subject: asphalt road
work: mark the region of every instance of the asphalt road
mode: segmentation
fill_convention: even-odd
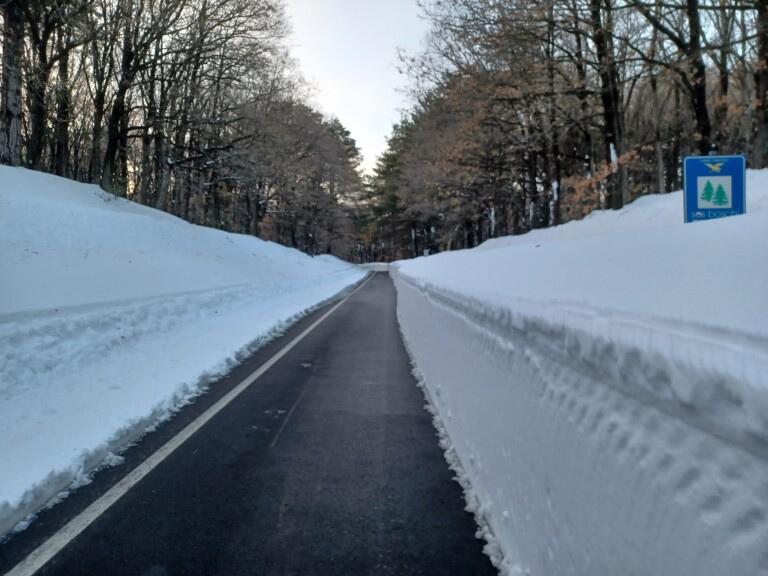
[[[301,576],[428,575],[490,576],[496,574],[477,539],[473,517],[465,512],[462,494],[444,460],[423,397],[412,376],[395,317],[395,292],[387,274],[378,274],[261,377],[112,506],[37,573],[41,575],[184,576],[200,575]],[[256,355],[202,399],[126,454],[126,464],[99,474],[93,483],[39,518],[29,529],[0,545],[0,573],[5,573],[48,537],[243,378],[314,319],[310,318]]]

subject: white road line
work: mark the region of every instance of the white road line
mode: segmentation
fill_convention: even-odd
[[[258,379],[350,298],[354,294],[369,282],[373,274],[351,293],[317,320],[255,371],[143,462],[33,552],[4,576],[32,576],[53,558],[116,502],[210,420],[220,412],[254,382]]]

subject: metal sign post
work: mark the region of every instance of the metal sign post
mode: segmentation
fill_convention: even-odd
[[[745,175],[746,165],[744,156],[702,156],[684,158],[684,187],[685,223],[742,214],[746,211]]]

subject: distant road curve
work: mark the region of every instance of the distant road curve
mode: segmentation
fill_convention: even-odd
[[[360,264],[362,268],[376,272],[389,272],[389,263],[383,262],[375,262],[371,263]]]

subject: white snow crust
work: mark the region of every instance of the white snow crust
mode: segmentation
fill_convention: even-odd
[[[683,193],[644,197],[619,211],[594,213],[583,221],[487,242],[479,248],[395,263],[390,269],[398,290],[398,319],[417,372],[444,435],[443,445],[465,489],[469,509],[474,512],[489,543],[487,551],[503,575],[623,575],[768,576],[768,171],[748,171],[748,215],[683,225]]]
[[[110,196],[98,188],[27,170],[0,166],[0,536],[29,523],[30,515],[87,479],[95,468],[120,462],[116,453],[199,394],[247,355],[308,311],[330,299],[365,276],[366,272],[330,256],[311,258],[299,252],[250,237],[195,226],[161,212]]]

